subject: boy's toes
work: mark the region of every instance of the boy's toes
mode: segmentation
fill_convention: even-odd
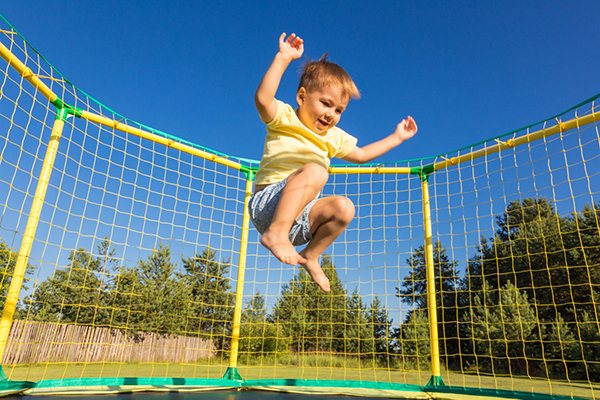
[[[298,253],[297,256],[296,264],[306,264],[308,262],[307,260],[302,254]]]
[[[330,284],[329,280],[326,277],[324,281],[316,282],[317,284],[324,292],[328,293],[331,291]]]
[[[308,272],[312,279],[324,292],[329,293],[331,289],[330,286],[330,281],[324,273],[321,267],[318,262],[310,260],[302,264],[305,270]]]

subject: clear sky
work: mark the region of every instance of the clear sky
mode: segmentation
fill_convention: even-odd
[[[441,154],[505,133],[556,114],[600,92],[600,22],[600,1],[324,1],[224,1],[20,0],[1,4],[0,11],[30,43],[74,84],[123,116],[195,143],[238,157],[260,159],[265,130],[253,106],[253,93],[276,51],[280,32],[296,32],[305,40],[305,59],[315,59],[326,53],[352,75],[362,93],[362,99],[351,103],[339,125],[359,138],[359,144],[365,144],[392,132],[396,123],[409,113],[420,124],[417,137],[379,159],[386,162]],[[286,73],[277,97],[293,103],[301,63],[296,61]]]

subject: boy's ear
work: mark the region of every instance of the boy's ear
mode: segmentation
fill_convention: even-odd
[[[305,99],[306,94],[306,90],[304,87],[300,87],[297,92],[297,99],[296,97],[297,103],[298,105],[302,105]]]

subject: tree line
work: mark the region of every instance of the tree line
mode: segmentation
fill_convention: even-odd
[[[599,382],[600,376],[600,205],[586,206],[581,212],[561,217],[546,198],[528,198],[510,203],[503,214],[496,217],[497,230],[491,238],[481,237],[475,256],[468,260],[466,270],[462,278],[457,270],[458,263],[449,258],[444,247],[438,241],[434,246],[434,259],[438,325],[442,357],[449,369],[472,368],[484,373],[521,375]],[[413,310],[400,329],[424,318],[426,300],[424,251],[422,247],[415,251],[409,262],[413,267],[412,272],[397,289],[397,293],[405,303],[413,305]],[[422,343],[419,351],[426,355],[429,350],[427,343]]]
[[[598,205],[584,207],[583,212],[561,217],[546,198],[531,198],[510,203],[503,214],[496,217],[497,230],[488,238],[482,237],[474,255],[461,273],[458,261],[451,260],[441,242],[434,243],[434,262],[438,327],[442,361],[448,369],[477,371],[481,373],[539,376],[597,381],[600,374],[600,209]],[[229,260],[217,260],[216,251],[208,248],[190,257],[181,257],[181,269],[172,259],[170,247],[162,245],[133,267],[121,266],[108,240],[104,239],[94,252],[80,248],[70,253],[68,263],[38,285],[19,305],[18,318],[111,327],[141,338],[143,332],[204,337],[213,340],[221,353],[229,349],[235,296],[231,283]],[[386,367],[410,369],[430,364],[429,322],[427,314],[425,248],[421,246],[406,260],[412,270],[396,289],[396,296],[411,310],[395,325],[378,296],[366,303],[357,290],[348,293],[339,278],[330,257],[323,257],[322,266],[332,285],[331,294],[321,293],[304,271],[300,270],[284,285],[274,305],[268,309],[263,295],[256,293],[243,305],[240,356],[276,357],[290,353],[325,352],[370,361]],[[5,297],[16,256],[6,244],[0,241],[0,265],[4,270],[0,295]]]

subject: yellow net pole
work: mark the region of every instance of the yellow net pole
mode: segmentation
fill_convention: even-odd
[[[110,118],[105,117],[86,111],[81,111],[80,117],[87,120],[130,134],[137,136],[192,155],[232,168],[236,170],[241,170],[242,166],[240,163],[225,158],[179,142],[178,141],[154,134],[122,123]]]
[[[11,66],[25,79],[32,84],[34,88],[47,98],[51,102],[57,99],[57,95],[46,85],[44,84],[36,74],[15,56],[12,53],[4,44],[0,43],[0,56],[6,60],[10,66]]]
[[[328,170],[332,174],[409,174],[413,173],[413,169],[409,167],[386,167],[382,166],[366,167],[344,167],[333,166]]]
[[[236,289],[236,296],[233,320],[232,336],[229,367],[225,376],[232,379],[240,379],[241,377],[237,371],[237,364],[241,322],[241,317],[243,305],[243,292],[245,280],[245,271],[247,254],[249,227],[250,217],[248,207],[249,201],[252,194],[252,172],[247,172],[247,178],[245,187],[244,208],[242,222],[242,227],[240,249]]]
[[[428,313],[430,329],[430,343],[432,376],[430,384],[434,385],[441,384],[441,377],[440,358],[438,334],[437,307],[436,298],[435,275],[433,249],[432,230],[429,189],[427,180],[424,176],[422,179],[422,200],[425,236],[426,274],[427,291]]]
[[[45,197],[57,152],[64,125],[63,113],[60,119],[58,116],[54,123],[50,139],[31,207],[24,234],[20,247],[0,322],[0,360],[2,360],[7,344],[13,319],[28,263],[29,258],[39,221]]]
[[[238,170],[242,167],[240,163],[228,159],[184,144],[171,139],[160,136],[119,122],[113,119],[105,117],[86,111],[76,110],[74,115],[102,125],[111,127],[117,130],[140,137],[188,153],[232,168]],[[29,68],[10,51],[4,44],[0,43],[0,56],[6,60],[22,77],[32,84],[34,88],[49,100],[52,104],[59,100],[57,95]]]

